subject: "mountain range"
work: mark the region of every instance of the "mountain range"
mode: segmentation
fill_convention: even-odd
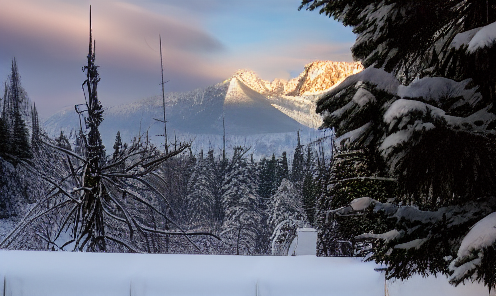
[[[306,65],[304,70],[299,76],[288,81],[277,79],[271,82],[263,80],[250,70],[240,70],[224,81],[209,87],[181,93],[168,93],[165,98],[168,141],[174,141],[174,137],[184,140],[196,138],[198,143],[207,135],[210,146],[216,146],[225,128],[226,134],[235,142],[246,142],[238,144],[252,144],[250,139],[270,138],[275,139],[280,138],[284,142],[287,134],[295,134],[299,129],[302,134],[316,137],[315,132],[322,122],[320,116],[315,113],[315,103],[319,95],[348,76],[362,70],[362,66],[358,63],[318,61]],[[162,143],[164,131],[163,123],[155,119],[163,119],[162,96],[155,96],[124,105],[107,107],[104,112],[104,120],[99,128],[105,147],[112,147],[117,131],[121,133],[124,142],[129,142],[135,137],[148,135],[149,140],[158,145]],[[61,131],[73,138],[80,125],[80,120],[73,108],[60,111],[45,121],[44,127],[50,136],[58,136]],[[276,146],[283,143],[274,143],[267,146]]]

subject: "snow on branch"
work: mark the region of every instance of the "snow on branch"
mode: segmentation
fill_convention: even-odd
[[[467,31],[457,34],[453,40],[450,46],[456,49],[460,49],[462,47],[467,47],[466,51],[471,54],[482,48],[487,47],[491,47],[495,45],[496,39],[496,22]]]

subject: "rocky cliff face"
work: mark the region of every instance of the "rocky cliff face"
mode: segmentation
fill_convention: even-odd
[[[286,95],[294,96],[298,96],[322,92],[330,88],[345,79],[346,77],[359,72],[364,69],[360,62],[349,63],[345,62],[321,61],[316,61],[306,65],[304,71],[296,78],[288,82],[288,86],[286,91]]]
[[[299,96],[318,93],[326,90],[345,79],[348,76],[354,74],[363,70],[363,66],[358,62],[349,63],[345,62],[321,61],[316,61],[306,65],[303,72],[299,76],[288,81],[281,79],[276,79],[271,82],[259,78],[256,73],[250,70],[239,70],[231,77],[237,78],[252,89],[264,95],[273,96]]]

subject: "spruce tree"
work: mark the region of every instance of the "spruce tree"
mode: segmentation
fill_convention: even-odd
[[[303,182],[301,191],[301,195],[303,200],[303,207],[305,211],[308,220],[311,225],[314,225],[315,208],[316,196],[316,190],[313,178],[311,173],[306,173]]]
[[[212,193],[214,196],[214,202],[213,206],[214,216],[214,221],[216,225],[222,225],[224,217],[224,210],[222,206],[222,185],[224,176],[222,168],[221,159],[218,163],[214,157],[214,150],[210,149],[207,156],[206,163],[210,171],[214,172],[213,173]]]
[[[365,172],[357,173],[358,163],[342,170],[342,174],[352,174],[345,178],[335,176],[328,196],[318,200],[318,219],[340,207],[334,224],[321,227],[330,233],[336,233],[332,226],[339,225],[338,233],[368,240],[373,259],[388,265],[388,277],[408,278],[414,273],[426,274],[435,273],[454,274],[452,282],[457,284],[466,279],[481,280],[490,288],[495,287],[493,263],[494,240],[486,241],[490,248],[476,247],[470,255],[464,254],[462,242],[486,215],[496,210],[493,200],[496,193],[495,111],[496,89],[496,48],[493,34],[496,18],[496,3],[489,1],[417,1],[303,0],[300,8],[316,9],[352,27],[358,36],[352,51],[355,59],[360,60],[367,68],[361,72],[349,77],[317,102],[317,112],[324,114],[324,128],[335,128],[338,139],[336,145],[342,151],[365,151]],[[385,184],[369,184],[366,180],[398,183],[394,202],[372,201],[368,209],[355,210],[349,199],[354,197],[369,198],[363,190],[368,188],[383,198],[396,190],[384,188]]]
[[[209,158],[204,158],[202,149],[199,154],[193,174],[192,174],[188,183],[187,207],[189,214],[189,224],[192,229],[201,229],[211,231],[214,229],[216,220],[215,213],[216,200],[215,193],[215,173],[214,169],[209,162]]]
[[[299,130],[297,133],[297,146],[296,146],[293,158],[291,174],[291,179],[294,184],[298,184],[299,183],[303,180],[304,174],[304,162],[303,147],[301,144]]]
[[[282,152],[281,158],[278,160],[276,170],[276,182],[274,186],[277,189],[280,185],[283,179],[289,179],[289,174],[288,163],[287,154],[284,150],[284,152]]]
[[[120,133],[120,131],[118,131],[116,135],[116,138],[113,147],[114,150],[113,155],[113,160],[116,160],[119,156],[121,152],[122,148],[122,141]]]
[[[56,142],[58,147],[68,150],[71,150],[71,146],[69,140],[65,134],[61,130],[59,137],[54,139]]]
[[[4,155],[8,152],[9,148],[8,142],[9,144],[8,130],[7,125],[5,121],[1,116],[0,118],[0,156]]]
[[[40,148],[41,136],[38,114],[35,103],[32,105],[31,112],[32,131],[31,136],[31,145],[34,152]]]
[[[10,135],[8,126],[8,122],[6,118],[6,111],[7,89],[7,85],[5,85],[5,90],[4,97],[0,99],[0,106],[2,111],[0,114],[0,156],[1,156],[7,153],[9,149],[9,135]]]
[[[254,167],[243,158],[245,151],[240,147],[236,147],[233,158],[230,164],[229,172],[224,181],[222,201],[225,212],[222,235],[231,246],[233,253],[237,255],[245,255],[260,254],[262,244],[260,241],[263,226],[261,224],[262,216],[259,209],[259,197],[257,193],[256,180],[256,175],[254,172]]]
[[[277,181],[276,179],[277,161],[273,153],[271,160],[262,159],[260,163],[258,187],[258,194],[264,199],[269,199],[275,192],[277,188],[276,185]]]
[[[84,156],[86,152],[85,136],[82,130],[80,130],[76,135],[75,145],[74,149],[75,153],[81,156]]]
[[[13,156],[20,158],[31,158],[32,154],[29,141],[29,133],[21,109],[26,100],[24,97],[24,91],[22,88],[20,81],[20,77],[15,57],[12,62],[9,90],[9,100],[12,105],[11,113],[12,123],[11,147],[10,151]]]
[[[287,179],[283,179],[278,189],[271,200],[270,213],[269,224],[273,230],[279,223],[285,220],[290,219],[303,221],[306,222],[306,217],[301,200],[299,194],[297,190],[291,182]]]
[[[307,221],[300,196],[298,191],[289,179],[283,179],[278,189],[271,200],[271,204],[269,208],[269,216],[268,225],[272,232],[271,239],[272,254],[286,255],[290,245],[296,235],[297,228],[303,226]]]
[[[8,133],[8,137],[10,138],[12,131],[13,122],[12,117],[13,112],[12,111],[12,106],[11,97],[9,94],[9,85],[6,80],[4,84],[4,92],[2,109],[2,113],[1,117],[2,117],[5,123]]]

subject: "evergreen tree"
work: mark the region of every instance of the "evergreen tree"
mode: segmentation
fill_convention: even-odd
[[[306,217],[301,200],[300,196],[298,192],[292,183],[287,179],[283,179],[278,189],[272,198],[271,202],[269,224],[273,230],[279,223],[285,220],[290,219],[297,220],[306,221]]]
[[[281,158],[278,160],[276,170],[276,175],[274,187],[277,189],[280,185],[283,179],[289,179],[289,171],[288,166],[287,153],[284,151],[282,154]]]
[[[316,190],[313,178],[311,173],[306,173],[303,181],[301,193],[303,201],[303,207],[309,222],[312,226],[314,223],[315,210],[316,194]]]
[[[301,144],[299,130],[297,133],[297,146],[296,146],[293,158],[291,176],[291,181],[295,184],[299,184],[297,183],[301,182],[304,176],[304,162],[303,147]]]
[[[15,119],[15,123],[13,129],[12,141],[11,147],[11,151],[12,155],[21,158],[31,158],[32,156],[30,145],[28,141],[29,133],[26,126],[24,121],[21,117],[19,113],[16,113],[14,117]]]
[[[0,105],[2,112],[0,115],[0,156],[1,156],[5,154],[9,151],[9,141],[10,143],[9,136],[10,134],[8,126],[8,122],[6,116],[6,109],[7,91],[7,87],[5,84],[5,92],[4,96],[0,101]]]
[[[85,138],[84,134],[81,129],[78,134],[77,132],[76,135],[75,145],[74,149],[75,153],[81,156],[84,156],[86,152],[86,149]]]
[[[203,157],[203,150],[202,150],[197,160],[193,174],[192,174],[188,183],[188,189],[189,193],[186,198],[187,202],[187,208],[190,214],[189,226],[194,229],[198,228],[210,231],[214,229],[216,220],[215,213],[216,200],[215,193],[215,174],[214,167],[209,162],[211,159]]]
[[[333,215],[329,213],[329,209],[335,209],[343,207],[347,205],[353,200],[364,196],[373,198],[384,202],[388,199],[394,197],[396,192],[396,185],[393,181],[383,180],[380,178],[369,177],[372,170],[366,150],[350,150],[339,152],[333,159],[330,174],[324,178],[328,181],[323,184],[326,189],[321,191],[317,208],[317,222],[319,230],[318,236],[319,240],[318,247],[318,254],[325,256],[354,256],[361,246],[355,244],[354,236],[358,233],[364,233],[370,231],[370,226],[359,217],[342,217],[338,215]]]
[[[32,156],[29,140],[29,133],[24,120],[22,109],[26,101],[25,94],[20,83],[20,77],[15,57],[12,62],[9,90],[9,100],[12,105],[11,115],[12,121],[11,150],[11,154],[16,157],[23,158],[31,158]]]
[[[354,57],[369,68],[348,78],[318,101],[317,112],[324,113],[324,127],[336,129],[337,145],[341,151],[366,151],[363,165],[350,165],[341,172],[351,176],[344,178],[334,176],[327,198],[319,198],[317,218],[323,220],[324,213],[342,207],[333,225],[321,225],[323,231],[336,232],[331,229],[335,223],[340,227],[338,232],[351,237],[369,238],[374,260],[388,264],[388,277],[408,278],[414,273],[455,273],[452,282],[456,284],[466,279],[481,280],[490,288],[496,285],[494,268],[487,268],[493,265],[495,240],[485,240],[485,246],[476,247],[470,255],[464,254],[462,241],[466,240],[471,226],[480,226],[477,222],[496,209],[493,200],[496,193],[495,110],[496,82],[496,48],[493,34],[496,18],[496,3],[489,1],[415,1],[303,0],[301,8],[317,9],[351,26],[358,37],[352,49]],[[383,199],[370,202],[371,207],[356,207],[357,203],[370,201],[364,189],[375,191],[380,199],[395,191],[378,184],[366,184],[364,180],[398,180],[395,203],[386,203]],[[355,226],[349,227],[354,219],[360,220]],[[451,263],[441,258],[455,258]],[[356,169],[366,167],[362,174]],[[414,207],[401,206],[400,202]],[[352,194],[343,195],[348,189]]]
[[[55,139],[57,146],[67,150],[71,150],[71,146],[69,140],[61,130],[59,137]]]
[[[311,225],[314,225],[315,209],[317,196],[319,191],[316,177],[314,180],[315,168],[316,166],[314,165],[315,157],[314,159],[311,146],[309,145],[307,148],[307,153],[306,158],[304,161],[304,167],[302,175],[304,176],[302,185],[301,186],[301,194],[303,201],[303,205],[308,220]]]
[[[277,188],[275,185],[276,183],[276,177],[277,161],[273,153],[271,160],[267,160],[263,158],[260,163],[258,187],[258,193],[261,198],[268,200],[275,192]]]
[[[291,243],[296,236],[297,227],[302,227],[307,221],[299,192],[288,179],[283,179],[280,186],[271,200],[271,205],[269,209],[269,219],[268,224],[272,232],[271,239],[272,255],[287,255],[287,252]]]
[[[222,205],[222,187],[224,176],[224,172],[222,168],[222,163],[216,162],[214,156],[214,152],[211,148],[208,152],[206,164],[207,163],[209,170],[213,173],[212,192],[214,196],[214,203],[213,207],[214,215],[214,221],[216,225],[222,225],[224,217],[224,211]]]
[[[12,109],[12,104],[11,100],[12,98],[9,94],[9,85],[6,80],[4,84],[4,92],[2,110],[2,117],[5,123],[10,137],[12,131],[11,129],[13,125],[13,121],[12,114],[13,114]]]
[[[31,145],[34,151],[38,150],[40,146],[41,138],[39,122],[38,114],[35,103],[31,109],[31,118],[32,126],[31,141]]]
[[[259,197],[257,193],[256,178],[253,166],[243,158],[245,151],[240,147],[236,147],[233,158],[230,164],[230,168],[223,185],[223,194],[222,199],[225,216],[222,235],[231,246],[234,253],[238,255],[247,255],[260,253],[260,247],[261,223],[262,218],[259,208]]]
[[[114,150],[113,155],[113,160],[116,160],[119,156],[121,154],[122,148],[122,142],[120,132],[119,130],[116,135],[116,138],[113,147]]]
[[[8,152],[9,148],[8,142],[9,144],[8,132],[7,125],[4,119],[0,117],[0,156],[4,155]]]

